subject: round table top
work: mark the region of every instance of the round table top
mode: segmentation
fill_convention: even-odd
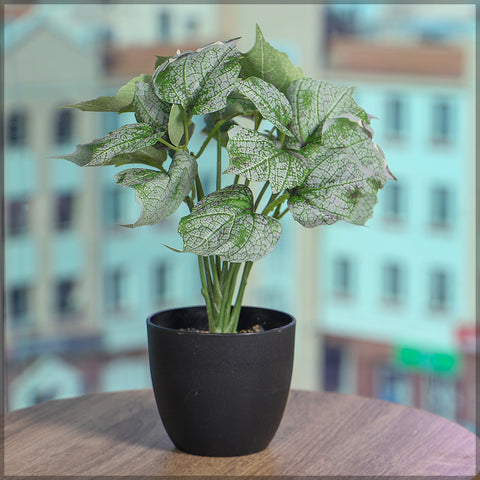
[[[178,476],[195,478],[217,476],[227,477],[286,476],[455,476],[473,477],[478,471],[475,462],[477,437],[462,426],[435,415],[410,407],[357,396],[323,392],[291,391],[284,417],[275,438],[267,449],[259,453],[241,457],[219,458],[194,456],[178,451],[169,440],[157,412],[152,391],[148,389],[87,395],[76,398],[52,401],[8,413],[5,417],[5,475],[10,476],[64,476],[81,475],[122,477],[127,476]]]

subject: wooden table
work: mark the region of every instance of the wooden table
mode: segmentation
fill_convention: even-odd
[[[333,476],[364,476],[372,478],[378,476],[454,476],[466,479],[472,478],[478,470],[475,464],[476,436],[461,426],[440,417],[412,408],[378,400],[335,393],[292,391],[282,423],[272,443],[265,451],[244,457],[222,458],[198,457],[177,451],[168,438],[159,418],[151,389],[122,392],[88,395],[77,398],[53,401],[9,413],[5,416],[5,474],[19,480],[28,476],[44,476],[50,478],[80,475],[95,477],[123,478],[127,476],[187,479],[244,477],[269,476],[272,480],[278,478]]]

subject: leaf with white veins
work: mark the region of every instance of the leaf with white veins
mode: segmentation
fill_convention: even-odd
[[[287,127],[292,117],[292,109],[285,95],[272,85],[257,77],[250,77],[237,83],[237,87],[239,92],[250,100],[257,108],[262,116],[276,126],[278,130],[287,135],[292,135],[289,131]]]
[[[121,172],[114,177],[121,186],[134,188],[136,192],[136,199],[142,207],[141,215],[135,223],[126,226],[132,228],[145,225],[152,225],[168,217],[176,211],[191,191],[197,174],[197,162],[191,155],[183,151],[179,151],[175,154],[169,169],[167,173],[146,169],[129,169]]]
[[[256,40],[254,45],[251,50],[244,54],[240,60],[241,68],[242,66],[241,74],[243,78],[254,76],[259,78],[273,85],[285,94],[289,86],[294,80],[304,77],[303,71],[291,62],[286,53],[279,51],[270,45],[265,39],[258,25],[256,27]]]
[[[366,123],[370,123],[368,116],[362,108],[358,106],[353,97],[354,87],[345,88],[336,86],[328,82],[316,80],[309,78],[303,78],[292,83],[287,92],[287,98],[292,106],[293,117],[290,129],[297,139],[303,145],[308,142],[320,140],[324,122],[328,119],[349,116],[352,120],[352,116],[357,117]]]
[[[133,106],[135,91],[135,86],[137,81],[150,82],[152,78],[152,75],[142,74],[130,80],[130,81],[119,89],[115,96],[103,96],[90,100],[74,104],[67,105],[63,108],[76,108],[83,111],[112,112],[116,112],[120,113],[127,112],[134,112],[134,106]]]
[[[236,126],[228,132],[229,140],[227,148],[230,158],[230,165],[225,173],[241,175],[252,181],[269,181],[274,193],[300,185],[308,173],[308,167],[306,161],[299,153],[280,149],[279,144],[252,130]]]
[[[202,199],[193,209],[189,215],[181,219],[178,230],[184,241],[184,251],[203,256],[218,255],[221,260],[235,263],[258,260],[273,250],[281,234],[281,223],[274,218],[253,212],[253,195],[250,189],[243,185],[234,185],[212,193]]]
[[[137,122],[147,124],[153,127],[158,132],[163,134],[167,132],[171,104],[170,104],[159,99],[154,92],[151,84],[139,81],[138,81],[136,85],[134,104],[135,114]]]
[[[337,119],[328,123],[323,135],[324,145],[316,144],[307,145],[301,152],[308,159],[312,169],[304,184],[292,190],[292,195],[288,201],[288,206],[295,220],[305,227],[313,227],[323,224],[332,224],[339,220],[345,220],[351,223],[363,225],[373,214],[373,209],[377,201],[377,192],[389,180],[394,178],[387,166],[382,151],[371,140],[370,136],[361,126],[346,119]]]
[[[239,52],[234,43],[217,42],[193,52],[179,53],[157,68],[153,77],[153,83],[155,91],[159,98],[170,103],[180,104],[188,111],[195,115],[213,112],[220,110],[226,106],[228,96],[233,89],[240,70],[238,63]]]
[[[92,159],[87,166],[95,166],[107,164],[111,159],[120,154],[132,153],[136,151],[155,144],[163,135],[159,133],[155,133],[151,126],[144,124],[131,124],[123,126],[118,129],[111,132],[99,140],[98,144],[94,146]]]

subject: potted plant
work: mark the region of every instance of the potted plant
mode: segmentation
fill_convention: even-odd
[[[236,48],[236,39],[211,43],[197,50],[158,58],[153,76],[143,74],[130,81],[114,95],[66,106],[91,111],[135,112],[136,123],[125,125],[101,138],[77,147],[76,151],[62,157],[82,166],[94,166],[138,164],[115,175],[118,185],[133,188],[143,211],[131,228],[155,224],[173,214],[184,202],[190,212],[179,221],[178,232],[183,240],[183,251],[197,255],[205,306],[180,308],[151,315],[147,321],[150,366],[157,405],[168,434],[178,449],[195,454],[217,456],[243,455],[263,450],[273,438],[281,419],[289,391],[293,360],[295,319],[288,314],[267,309],[241,306],[252,264],[273,250],[282,232],[280,220],[289,212],[295,221],[308,228],[343,220],[362,225],[372,216],[378,190],[392,177],[381,151],[372,140],[371,117],[354,101],[352,89],[309,78],[283,54],[267,43],[257,25],[256,42],[250,51],[242,53]],[[216,162],[216,190],[205,191],[197,166],[202,161]],[[206,135],[198,152],[189,151],[192,135]],[[217,142],[216,159],[203,157],[208,143]],[[200,133],[193,127],[204,122]]]

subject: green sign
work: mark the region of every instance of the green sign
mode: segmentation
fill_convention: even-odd
[[[456,352],[431,352],[409,347],[394,347],[393,354],[393,358],[395,365],[402,368],[424,372],[433,372],[445,374],[457,374],[461,366],[461,356]]]

